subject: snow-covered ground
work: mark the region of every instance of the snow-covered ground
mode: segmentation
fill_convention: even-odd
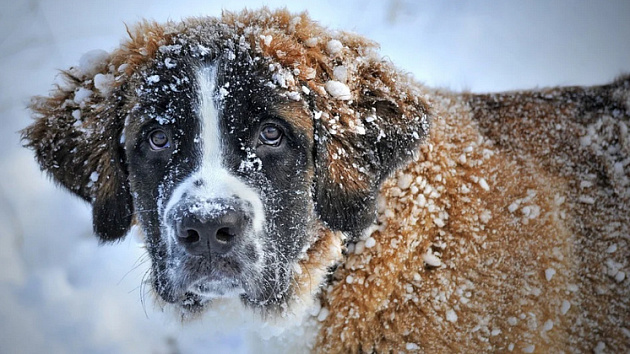
[[[142,306],[140,283],[148,264],[133,236],[119,244],[99,247],[91,232],[90,210],[84,203],[58,188],[39,171],[30,152],[20,147],[18,131],[29,123],[29,113],[24,109],[31,95],[47,93],[58,70],[76,65],[82,53],[92,49],[112,50],[126,34],[124,25],[146,17],[160,21],[196,15],[218,15],[222,9],[238,10],[244,7],[256,8],[264,4],[273,7],[287,6],[292,11],[308,10],[313,18],[330,27],[357,32],[382,43],[382,54],[428,85],[479,91],[492,91],[555,85],[583,85],[604,83],[630,69],[630,2],[625,0],[600,2],[556,1],[497,2],[479,1],[460,2],[399,0],[324,0],[308,2],[254,1],[241,0],[221,1],[196,0],[162,1],[109,0],[105,1],[43,0],[3,1],[0,10],[0,139],[5,142],[0,160],[0,353],[249,353],[248,342],[239,330],[226,328],[221,319],[210,318],[182,327],[148,301]]]

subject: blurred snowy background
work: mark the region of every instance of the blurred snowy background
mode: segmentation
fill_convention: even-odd
[[[58,188],[39,171],[30,152],[20,147],[18,131],[30,123],[29,113],[24,109],[31,95],[48,93],[58,71],[77,64],[81,54],[93,49],[112,50],[126,36],[124,24],[147,18],[161,21],[197,15],[219,15],[222,9],[233,10],[264,5],[271,7],[287,6],[292,11],[308,10],[312,17],[329,27],[357,32],[381,43],[383,55],[427,85],[478,91],[494,91],[557,85],[585,85],[605,83],[630,70],[630,1],[526,1],[522,2],[378,0],[261,1],[225,0],[132,1],[128,0],[87,1],[62,0],[1,0],[0,11],[0,139],[5,143],[0,156],[0,318],[0,353],[255,353],[239,329],[226,329],[220,319],[209,318],[189,326],[178,325],[148,302],[143,310],[139,286],[147,265],[138,261],[143,254],[133,236],[119,244],[99,247],[91,232],[90,210],[87,205]]]

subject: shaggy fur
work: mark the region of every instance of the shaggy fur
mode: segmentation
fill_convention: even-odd
[[[566,88],[484,95],[431,90],[418,84],[378,57],[375,44],[352,34],[330,32],[305,16],[265,10],[224,15],[220,18],[198,18],[162,25],[146,22],[130,30],[130,39],[91,73],[67,71],[68,87],[59,87],[47,98],[36,98],[31,106],[38,120],[23,133],[28,146],[34,149],[39,163],[56,181],[94,205],[94,232],[107,242],[125,236],[135,216],[124,149],[120,145],[127,115],[137,103],[141,74],[160,57],[160,51],[183,43],[207,45],[210,51],[239,46],[267,61],[283,79],[275,81],[280,90],[301,103],[283,110],[285,119],[313,140],[312,198],[319,222],[312,227],[309,246],[294,268],[291,307],[318,299],[322,306],[316,315],[320,331],[312,348],[318,352],[506,352],[626,352],[630,350],[630,241],[630,76],[608,85],[589,88]],[[98,74],[112,78],[111,92],[99,92],[94,85]],[[74,99],[80,88],[94,91],[88,102]]]
[[[324,294],[331,315],[326,319],[319,340],[325,351],[378,352],[418,349],[428,352],[514,351],[519,352],[625,352],[630,348],[628,259],[630,190],[628,166],[630,149],[628,137],[630,78],[625,78],[603,87],[553,89],[534,92],[478,95],[425,91],[435,116],[430,139],[421,148],[421,156],[383,184],[379,204],[378,228],[370,236],[374,245],[366,249],[367,241],[360,241],[335,274],[336,283]]]

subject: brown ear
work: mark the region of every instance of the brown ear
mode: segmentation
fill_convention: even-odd
[[[356,236],[375,220],[376,198],[382,183],[394,170],[411,159],[416,152],[419,145],[428,132],[429,116],[427,105],[411,89],[413,83],[395,72],[387,63],[373,60],[358,66],[354,81],[348,83],[354,100],[340,101],[330,97],[317,97],[315,104],[323,112],[320,118],[315,120],[316,145],[315,150],[315,191],[316,209],[321,218],[331,229],[344,231]]]
[[[93,229],[102,241],[111,241],[123,237],[130,228],[133,214],[132,202],[121,141],[125,113],[120,84],[112,73],[114,70],[106,53],[92,53],[88,58],[82,58],[83,63],[81,68],[73,68],[62,73],[66,82],[54,90],[49,97],[34,97],[30,106],[36,121],[22,132],[22,138],[26,146],[34,150],[36,158],[41,167],[57,182],[93,205]]]

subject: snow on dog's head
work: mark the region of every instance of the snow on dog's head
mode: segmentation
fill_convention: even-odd
[[[104,241],[120,239],[135,222],[143,229],[152,263],[152,285],[162,299],[196,313],[219,297],[240,297],[245,304],[274,314],[311,301],[330,267],[339,261],[344,238],[358,235],[374,221],[376,193],[390,172],[411,158],[428,129],[428,111],[409,79],[377,56],[375,44],[355,35],[328,31],[305,16],[264,9],[256,12],[226,13],[220,18],[197,18],[162,25],[144,22],[130,30],[130,38],[112,53],[94,52],[83,58],[80,66],[64,72],[68,84],[55,89],[49,97],[36,97],[31,106],[37,121],[23,132],[27,145],[33,149],[40,164],[55,180],[93,205],[94,231]]]

